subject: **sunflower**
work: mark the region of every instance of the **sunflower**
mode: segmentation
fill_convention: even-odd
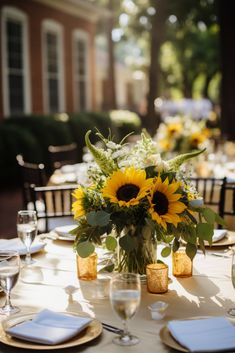
[[[81,217],[86,213],[84,208],[84,204],[85,194],[82,188],[80,187],[79,187],[74,191],[75,192],[71,195],[77,200],[73,202],[72,206],[72,210],[74,213],[74,218],[77,219]]]
[[[163,151],[170,151],[173,147],[172,141],[169,139],[163,139],[161,140],[160,141],[160,147],[161,147]]]
[[[190,138],[190,142],[193,147],[197,147],[201,144],[206,140],[206,136],[201,133],[203,132],[195,132],[191,134]]]
[[[175,193],[180,186],[180,182],[175,182],[169,183],[168,177],[162,182],[161,178],[162,177],[158,176],[154,183],[149,196],[148,197],[150,205],[149,212],[153,220],[154,220],[159,224],[167,231],[167,223],[172,223],[176,228],[178,223],[182,221],[178,214],[182,213],[186,209],[186,205],[182,202],[179,201],[181,194]]]
[[[107,181],[102,191],[103,197],[109,198],[111,203],[117,203],[120,207],[124,206],[128,207],[133,206],[139,204],[139,201],[146,196],[151,186],[152,179],[146,179],[146,172],[143,170],[138,170],[133,167],[129,167],[124,170],[118,170],[113,173]]]
[[[175,135],[176,134],[181,132],[183,128],[182,124],[179,122],[172,122],[168,124],[167,127],[168,135],[171,136]]]

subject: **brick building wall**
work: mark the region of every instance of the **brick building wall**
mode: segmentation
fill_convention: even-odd
[[[72,44],[72,34],[74,30],[79,29],[85,31],[89,34],[89,64],[91,92],[91,108],[95,109],[96,104],[95,97],[95,50],[94,39],[96,26],[95,21],[91,22],[79,16],[64,12],[62,10],[51,7],[37,1],[31,0],[25,0],[21,1],[17,0],[0,0],[0,12],[4,6],[11,6],[23,11],[27,15],[28,19],[29,57],[30,69],[31,103],[31,109],[32,113],[43,113],[43,89],[42,56],[42,21],[48,19],[56,21],[63,26],[64,40],[64,53],[63,51],[64,73],[65,110],[69,112],[75,111],[73,99]],[[0,72],[0,119],[4,119],[3,102],[2,65],[1,63]],[[0,54],[2,59],[2,51],[1,35],[0,38]]]

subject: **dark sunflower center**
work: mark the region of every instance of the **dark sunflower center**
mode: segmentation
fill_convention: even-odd
[[[199,139],[198,138],[194,138],[192,141],[193,146],[194,145],[198,145],[199,143]]]
[[[152,202],[154,205],[154,209],[159,215],[163,215],[167,213],[168,212],[168,208],[169,202],[167,198],[164,194],[159,191],[156,191],[153,196]]]
[[[133,184],[124,184],[126,185],[122,185],[117,191],[116,195],[118,200],[126,201],[127,202],[131,200],[132,198],[136,198],[140,189],[139,188],[139,187]]]

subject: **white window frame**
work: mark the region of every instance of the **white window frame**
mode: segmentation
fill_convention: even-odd
[[[59,23],[53,20],[49,19],[45,19],[42,23],[42,56],[43,90],[43,107],[44,113],[50,113],[49,108],[49,100],[48,102],[49,96],[48,88],[47,65],[47,50],[46,46],[47,44],[44,39],[46,38],[46,32],[52,32],[56,34],[58,39],[58,83],[59,87],[58,88],[59,96],[58,100],[59,104],[59,112],[64,112],[66,107],[65,102],[65,89],[64,66],[64,35],[63,26]]]
[[[29,44],[28,25],[28,18],[26,14],[22,11],[14,7],[8,6],[3,6],[1,14],[1,36],[2,48],[1,46],[2,54],[2,81],[3,103],[3,112],[5,117],[9,117],[10,115],[9,97],[8,66],[7,48],[6,47],[7,43],[6,32],[6,23],[8,19],[15,20],[19,21],[22,25],[23,60],[23,72],[24,94],[23,98],[24,100],[23,109],[23,113],[27,114],[31,113],[31,97],[30,64]]]
[[[86,54],[85,52],[86,58],[85,60],[86,64],[86,72],[85,76],[86,88],[86,110],[92,109],[91,108],[91,85],[90,64],[90,38],[88,33],[82,30],[78,29],[77,29],[72,32],[73,39],[73,56],[72,54],[73,60],[73,97],[74,109],[78,111],[80,110],[79,94],[78,90],[78,86],[77,84],[79,80],[79,77],[75,77],[77,76],[77,67],[78,63],[77,56],[77,41],[79,40],[83,40],[86,44]]]

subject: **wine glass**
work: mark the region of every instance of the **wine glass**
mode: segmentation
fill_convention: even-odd
[[[113,343],[120,345],[127,346],[134,345],[139,343],[139,338],[130,334],[127,323],[128,319],[131,319],[136,313],[140,303],[141,293],[140,277],[138,274],[128,273],[122,273],[116,275],[111,279],[110,288],[110,299],[112,307],[115,312],[122,320],[124,328],[120,336],[118,336],[113,339]]]
[[[26,247],[26,256],[24,262],[27,266],[35,262],[34,261],[31,257],[30,249],[33,242],[37,234],[37,220],[36,211],[28,210],[19,210],[17,216],[17,230],[18,236]]]
[[[234,289],[235,289],[235,248],[232,248],[232,256],[231,273],[231,278]],[[235,307],[228,309],[228,314],[231,316],[235,317]]]
[[[4,306],[0,308],[0,314],[4,314],[8,315],[20,311],[19,307],[12,306],[10,298],[11,289],[14,287],[18,279],[20,268],[20,259],[19,255],[17,251],[7,250],[0,250],[0,286],[6,294],[6,300]]]

